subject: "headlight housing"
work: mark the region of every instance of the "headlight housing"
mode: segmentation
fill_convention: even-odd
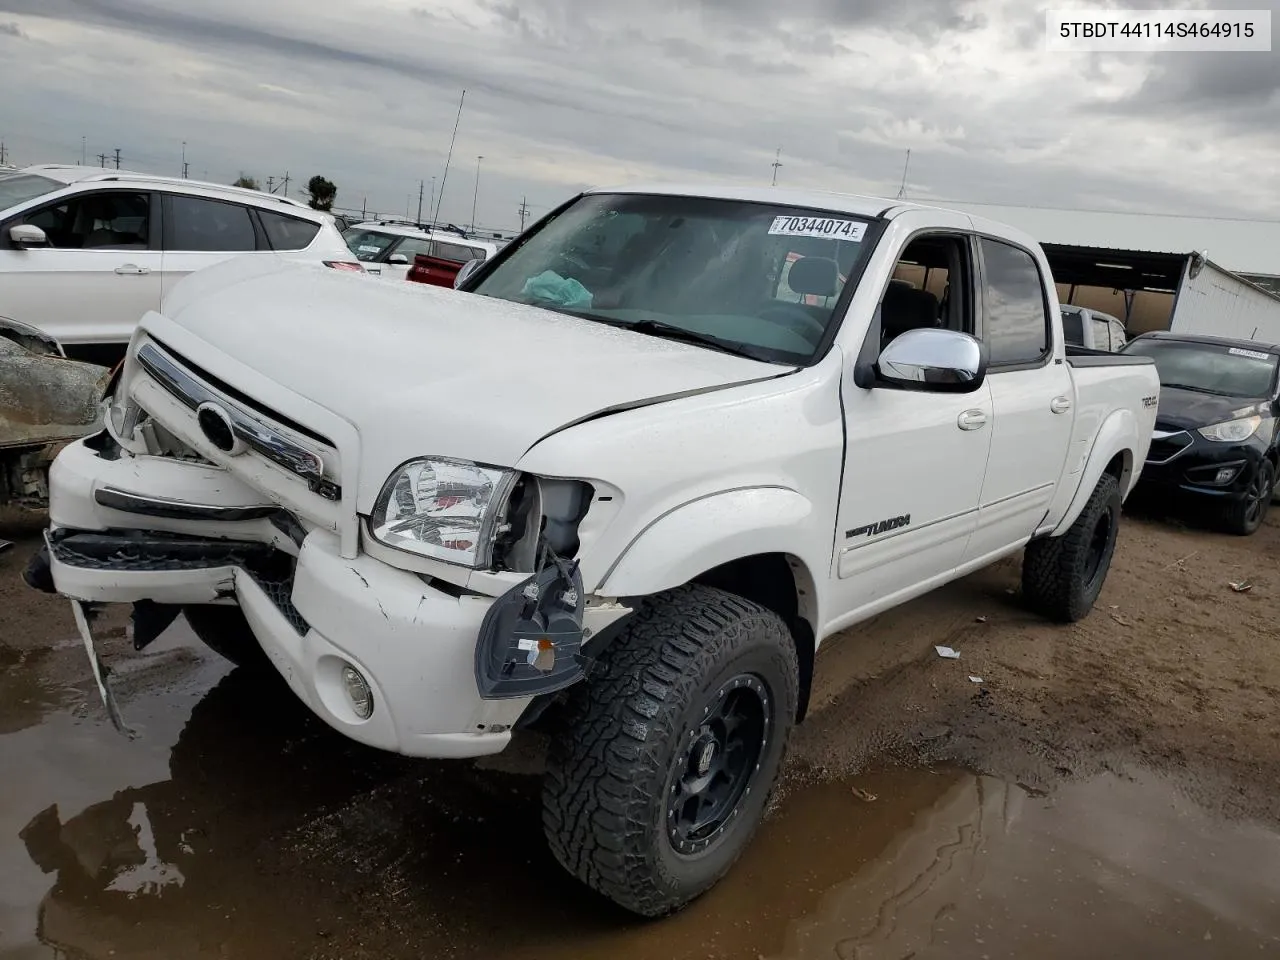
[[[387,546],[461,566],[480,568],[490,564],[495,537],[500,533],[501,515],[518,474],[512,471],[465,461],[437,458],[423,458],[406,462],[388,480],[376,501],[370,526],[372,536]]]
[[[1208,440],[1223,442],[1241,442],[1251,437],[1260,427],[1263,419],[1259,416],[1255,415],[1210,425],[1199,429],[1199,433]]]

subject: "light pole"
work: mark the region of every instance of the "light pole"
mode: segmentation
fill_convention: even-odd
[[[476,210],[478,196],[478,189],[480,174],[480,166],[483,156],[477,156],[477,163],[475,181],[475,188],[473,196],[473,205],[470,229],[473,234],[475,232]]]

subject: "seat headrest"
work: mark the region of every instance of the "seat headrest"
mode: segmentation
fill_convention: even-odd
[[[838,269],[834,260],[820,257],[807,256],[796,260],[791,266],[786,282],[792,291],[799,294],[826,297],[835,296],[838,286]]]
[[[881,323],[883,341],[887,342],[908,330],[938,326],[939,317],[939,299],[929,291],[916,289],[910,286],[891,282],[887,288],[882,302]]]

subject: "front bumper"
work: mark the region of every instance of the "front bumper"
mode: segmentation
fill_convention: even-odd
[[[1140,477],[1139,486],[1149,493],[1188,495],[1225,500],[1242,499],[1267,453],[1266,445],[1255,437],[1241,443],[1226,443],[1207,440],[1194,431],[1164,433],[1154,440]]]
[[[510,741],[510,730],[533,698],[483,700],[475,682],[476,639],[493,598],[446,588],[363,554],[343,559],[338,537],[326,530],[295,530],[292,539],[272,519],[256,516],[231,520],[143,516],[103,504],[99,492],[108,488],[141,498],[180,491],[194,503],[224,507],[261,505],[261,498],[219,469],[158,458],[104,459],[82,440],[66,448],[53,467],[48,563],[56,591],[84,601],[182,604],[239,603],[259,643],[296,695],[331,727],[367,745],[407,755],[425,757],[472,757],[500,752]],[[361,672],[373,692],[374,710],[368,719],[360,720],[346,696],[340,675],[348,663]],[[122,548],[119,539],[138,541]]]

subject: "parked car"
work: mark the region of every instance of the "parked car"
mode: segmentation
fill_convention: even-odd
[[[1211,513],[1229,533],[1248,536],[1258,531],[1277,493],[1277,465],[1280,461],[1280,435],[1275,427],[1280,414],[1279,345],[1197,335],[1156,332],[1139,335],[1124,348],[1124,355],[1151,357],[1159,370],[1161,389],[1154,435],[1142,477],[1143,492],[1182,500],[1191,510]]]
[[[102,429],[102,403],[111,372],[108,368],[67,359],[59,343],[31,327],[0,316],[0,506],[47,506],[49,465],[67,442],[98,432]],[[0,538],[0,551],[11,545]]]
[[[1089,308],[1065,304],[1061,306],[1064,334],[1068,344],[1104,352],[1118,352],[1128,340],[1124,322],[1115,317]]]
[[[665,915],[707,890],[731,867],[760,822],[794,725],[805,717],[818,645],[849,626],[1022,549],[1025,603],[1058,622],[1086,617],[1102,588],[1115,547],[1122,502],[1138,479],[1151,437],[1160,385],[1150,358],[1068,353],[1049,265],[1035,240],[999,223],[900,201],[728,186],[703,192],[637,188],[580,194],[450,289],[424,286],[420,296],[315,268],[230,262],[191,278],[135,334],[103,435],[69,446],[55,462],[48,547],[30,581],[71,598],[85,640],[94,643],[82,601],[134,602],[139,648],[182,611],[199,637],[239,663],[273,663],[302,701],[336,730],[367,745],[418,757],[473,757],[505,750],[515,729],[555,715],[543,793],[545,835],[557,860],[585,883],[638,915]],[[891,279],[903,260],[943,271],[943,297]]]
[[[55,337],[69,354],[113,359],[112,354],[121,355],[140,316],[161,307],[162,300],[185,275],[246,251],[311,261],[350,270],[360,270],[328,215],[286,198],[247,189],[91,167],[48,165],[29,167],[0,180],[0,312]]]
[[[474,259],[483,260],[492,257],[497,251],[495,244],[444,231],[433,231],[414,224],[385,220],[356,224],[347,230],[344,236],[349,248],[371,274],[425,282],[432,282],[414,275],[413,267],[418,256],[424,256],[450,264],[460,264]]]

